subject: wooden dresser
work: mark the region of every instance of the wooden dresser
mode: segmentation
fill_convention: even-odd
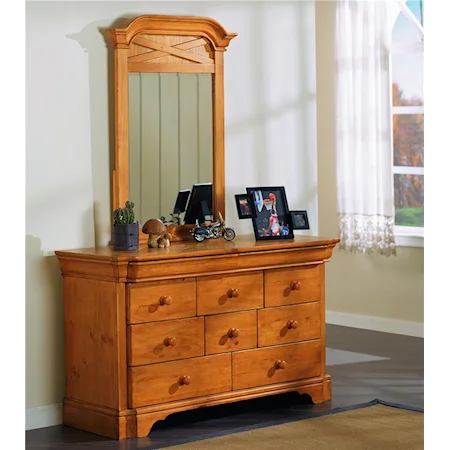
[[[331,399],[331,381],[325,366],[325,319],[324,264],[331,256],[338,239],[297,237],[293,240],[255,241],[253,236],[238,236],[234,241],[212,240],[203,243],[187,242],[175,243],[167,249],[150,249],[143,247],[137,252],[118,252],[106,247],[56,252],[64,278],[65,346],[66,392],[63,409],[64,424],[116,439],[147,436],[153,424],[175,412],[292,391],[309,394],[316,404]]]

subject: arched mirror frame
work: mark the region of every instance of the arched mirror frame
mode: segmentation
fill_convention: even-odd
[[[145,15],[123,21],[120,28],[108,29],[108,34],[114,47],[114,92],[115,114],[115,152],[113,176],[113,209],[123,206],[129,198],[129,139],[128,74],[132,72],[171,73],[212,73],[213,127],[213,213],[217,216],[219,211],[225,217],[224,107],[224,53],[231,40],[237,35],[229,33],[216,21],[210,18],[179,16]],[[175,240],[182,240],[191,238],[189,231],[193,225],[182,225],[169,228]],[[161,36],[179,37],[183,38],[190,37],[197,38],[184,43],[170,46],[162,43]],[[183,59],[185,63],[173,62],[155,62],[155,53],[165,56],[172,55]],[[135,45],[148,51],[140,57],[136,57]],[[201,55],[194,50],[200,47],[207,49],[206,55]],[[145,241],[148,237],[141,232],[140,240]],[[152,36],[158,36],[158,41],[152,41]],[[152,60],[143,55],[152,56]]]

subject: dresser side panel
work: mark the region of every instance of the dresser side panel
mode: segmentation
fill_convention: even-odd
[[[119,410],[126,408],[126,331],[125,308],[125,285],[121,283],[65,276],[64,281],[65,341],[66,376],[66,398]]]

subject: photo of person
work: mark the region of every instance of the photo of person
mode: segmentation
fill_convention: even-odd
[[[306,222],[303,214],[296,214],[295,217],[295,222],[294,220],[295,226],[297,226],[301,227],[305,226]]]
[[[239,218],[241,219],[252,218],[252,211],[250,206],[250,202],[249,198],[247,194],[240,194],[235,196],[237,209]]]
[[[269,193],[269,202],[266,202],[267,205],[270,205],[270,211],[269,224],[268,229],[262,231],[267,235],[278,236],[281,232],[281,226],[279,222],[276,206],[276,197],[274,193]]]
[[[307,213],[307,211],[303,210],[301,211],[291,211],[292,221],[293,225],[293,229],[309,229],[309,223]]]
[[[268,187],[266,188],[247,188],[247,192],[251,199],[251,205],[253,209],[253,224],[256,240],[293,238],[292,224],[285,193],[284,188],[280,187]]]

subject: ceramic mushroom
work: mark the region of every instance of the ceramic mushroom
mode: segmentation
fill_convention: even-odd
[[[148,247],[153,248],[158,248],[159,246],[158,240],[161,235],[166,232],[166,227],[162,221],[158,219],[150,219],[143,225],[142,232],[149,235],[148,242]]]

